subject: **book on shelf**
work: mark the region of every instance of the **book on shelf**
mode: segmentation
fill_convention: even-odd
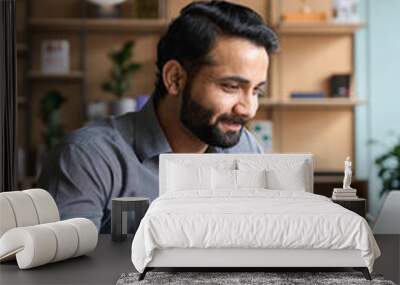
[[[332,199],[337,200],[351,200],[358,199],[358,196],[356,195],[349,197],[351,196],[338,196],[334,194],[332,195]]]
[[[349,98],[351,94],[351,74],[335,74],[330,77],[330,96],[334,98]]]
[[[332,199],[344,200],[347,199],[357,199],[357,190],[352,188],[347,189],[339,188],[334,188],[332,195]]]
[[[355,193],[358,191],[355,189],[348,189],[338,188],[334,188],[334,191],[332,192],[337,193]]]
[[[315,99],[326,98],[326,96],[324,92],[294,92],[290,94],[290,97],[293,99]]]
[[[66,74],[70,72],[70,44],[68,40],[43,40],[41,44],[41,71],[46,74]]]
[[[356,193],[334,193],[332,194],[338,197],[356,197]]]

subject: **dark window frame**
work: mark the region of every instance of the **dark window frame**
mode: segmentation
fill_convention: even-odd
[[[0,3],[0,133],[0,146],[1,150],[0,159],[0,192],[5,191],[16,191],[16,124],[17,116],[16,77],[16,25],[15,21],[16,17],[16,5],[15,0],[2,0]]]

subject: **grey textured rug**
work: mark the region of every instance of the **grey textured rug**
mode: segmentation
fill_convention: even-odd
[[[138,284],[142,285],[149,284],[156,284],[160,285],[165,284],[177,285],[196,284],[211,284],[215,285],[220,284],[227,285],[238,284],[236,285],[249,284],[293,285],[302,284],[323,284],[332,285],[363,284],[396,285],[392,281],[384,280],[382,276],[378,275],[372,275],[373,281],[366,280],[360,272],[148,272],[144,280],[138,282],[138,273],[134,273],[122,274],[116,285],[129,285]]]

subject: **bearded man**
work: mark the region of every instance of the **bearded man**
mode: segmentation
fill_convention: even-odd
[[[192,3],[182,9],[178,18],[171,22],[166,32],[159,41],[157,52],[157,72],[155,89],[146,105],[140,111],[126,114],[89,125],[72,133],[52,153],[43,165],[43,170],[39,179],[39,186],[49,191],[55,199],[60,211],[61,218],[85,217],[92,220],[103,234],[110,231],[111,198],[127,196],[141,196],[148,197],[152,200],[158,196],[158,177],[159,155],[165,153],[261,153],[262,149],[244,126],[255,114],[258,107],[258,97],[266,92],[269,54],[277,49],[278,40],[274,32],[264,24],[260,16],[249,8],[222,1]]]

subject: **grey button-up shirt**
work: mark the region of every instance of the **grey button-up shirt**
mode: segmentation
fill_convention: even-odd
[[[158,180],[159,154],[173,152],[160,126],[155,110],[153,99],[151,98],[139,112],[129,113],[90,124],[72,133],[55,149],[48,156],[43,163],[42,173],[39,178],[38,186],[47,190],[52,194],[59,208],[61,219],[67,219],[75,217],[84,217],[92,220],[101,232],[110,232],[110,225],[112,198],[127,196],[136,196],[149,197],[151,201],[158,196]],[[238,144],[230,148],[209,148],[208,152],[223,153],[262,153],[261,149],[254,138],[248,131],[244,130]]]

